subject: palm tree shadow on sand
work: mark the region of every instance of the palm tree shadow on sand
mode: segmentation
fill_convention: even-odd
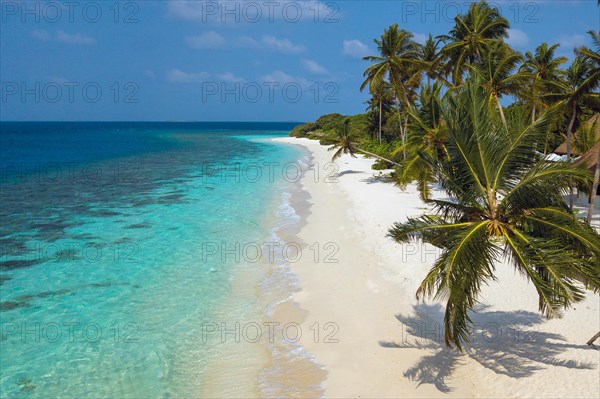
[[[414,317],[396,316],[402,327],[402,342],[379,341],[380,346],[389,348],[434,350],[434,354],[421,357],[418,362],[404,372],[404,377],[417,382],[417,386],[424,384],[432,384],[443,393],[451,392],[452,388],[446,382],[467,356],[498,374],[503,374],[513,378],[521,378],[530,376],[536,371],[550,365],[561,367],[579,369],[595,369],[595,364],[580,361],[559,359],[558,355],[569,349],[595,350],[586,345],[578,345],[568,344],[562,335],[539,331],[539,327],[546,319],[537,313],[522,311],[509,312],[497,311],[485,311],[488,307],[482,305],[472,317],[475,326],[469,343],[465,344],[464,353],[445,347],[443,335],[443,321],[444,311],[440,304],[423,304],[414,305]]]

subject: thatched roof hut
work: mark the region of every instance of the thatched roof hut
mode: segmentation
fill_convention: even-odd
[[[588,168],[591,173],[595,172],[596,165],[598,161],[598,157],[600,153],[600,140],[598,140],[595,145],[591,148],[578,159],[575,163],[575,165],[584,165]]]
[[[595,173],[596,166],[599,160],[600,152],[600,140],[598,140],[592,148],[591,148],[578,159],[575,163],[575,165],[583,165],[587,167],[589,171],[593,174]],[[597,195],[600,195],[600,186],[598,186]]]
[[[585,127],[591,128],[595,123],[596,136],[596,140],[600,140],[600,113],[595,113],[592,117],[585,122]],[[554,154],[562,155],[566,155],[567,151],[567,145],[566,141],[554,150]],[[581,155],[571,144],[571,156],[577,156]]]

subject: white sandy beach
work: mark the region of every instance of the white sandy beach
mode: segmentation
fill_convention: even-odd
[[[319,178],[308,172],[300,183],[310,196],[310,207],[303,213],[301,203],[297,209],[306,222],[298,236],[308,246],[316,244],[322,249],[316,263],[312,251],[305,251],[300,261],[291,265],[292,269],[299,277],[302,290],[293,299],[307,313],[302,325],[302,344],[329,373],[324,385],[326,397],[573,397],[600,398],[600,352],[585,345],[586,341],[600,329],[600,297],[590,293],[586,300],[565,312],[563,319],[545,320],[538,312],[537,295],[533,287],[509,265],[497,265],[498,281],[484,288],[480,306],[473,319],[479,326],[464,354],[445,348],[441,328],[443,316],[443,303],[432,301],[420,303],[415,300],[415,291],[436,257],[436,248],[419,245],[399,245],[385,235],[395,221],[405,222],[407,216],[420,214],[428,208],[419,199],[414,186],[404,191],[375,177],[380,173],[370,168],[374,160],[344,156],[336,162],[339,167],[335,183],[323,181],[329,170],[322,167],[330,161],[331,153],[317,142],[306,139],[282,138],[275,141],[305,146],[312,154],[315,167],[320,169]],[[327,243],[335,243],[340,249],[330,258],[338,263],[325,262]],[[314,336],[315,323],[319,323],[319,337]],[[600,226],[596,217],[593,224]]]

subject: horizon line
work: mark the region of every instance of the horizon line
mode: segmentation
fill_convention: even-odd
[[[62,123],[66,122],[71,123],[112,123],[116,122],[123,123],[127,122],[134,123],[139,123],[143,122],[148,123],[306,123],[306,121],[204,121],[184,120],[180,121],[174,120],[84,120],[16,120],[0,120],[0,123],[9,122],[36,123],[40,123],[57,122]]]

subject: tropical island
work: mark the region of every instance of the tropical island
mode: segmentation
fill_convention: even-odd
[[[356,115],[329,114],[295,128],[285,142],[306,146],[316,162],[332,161],[339,165],[339,188],[349,199],[327,197],[313,182],[302,184],[312,197],[311,212],[333,223],[350,216],[359,239],[376,251],[378,260],[362,256],[363,264],[349,267],[367,281],[345,279],[338,284],[364,284],[365,295],[333,287],[333,296],[344,295],[358,318],[365,317],[368,307],[357,304],[362,300],[391,312],[389,301],[396,301],[396,318],[415,340],[379,341],[381,348],[400,348],[414,363],[401,374],[406,379],[435,387],[424,395],[447,394],[486,396],[593,396],[598,394],[596,342],[599,337],[600,243],[600,93],[600,31],[588,30],[593,47],[577,46],[571,59],[557,55],[558,44],[541,42],[533,52],[518,53],[505,40],[510,23],[483,0],[456,17],[454,26],[445,36],[429,36],[424,44],[417,43],[413,35],[396,24],[387,27],[375,43],[379,53],[365,58],[364,84],[359,88],[370,95],[365,113]],[[521,323],[537,326],[538,338],[527,343],[505,333]],[[343,389],[342,378],[334,372],[325,383],[326,390],[342,395],[356,395],[356,391]],[[311,297],[318,285],[315,276],[296,268]],[[464,382],[477,376],[492,381],[489,389],[469,389]],[[328,366],[342,361],[317,348],[312,352]],[[328,200],[354,208],[347,215],[319,202]],[[397,290],[412,289],[410,293],[387,293],[382,286],[395,281]],[[320,312],[312,299],[298,301],[311,313]],[[569,374],[573,378],[582,378],[576,388],[556,376]],[[587,324],[578,337],[567,332],[574,324]],[[380,320],[379,327],[365,330],[389,333],[390,324]],[[412,308],[409,316],[398,303],[412,297]],[[494,339],[484,339],[489,332],[481,323],[495,324]],[[380,395],[394,395],[388,384],[375,392]],[[410,365],[392,355],[379,360]],[[321,298],[320,306],[336,307],[336,301]],[[307,231],[322,238],[311,220]],[[453,378],[461,388],[451,388],[446,380]],[[373,380],[385,385],[385,380],[367,372]],[[434,353],[426,356],[414,354],[421,349]],[[364,361],[368,367],[378,367],[373,359]],[[375,274],[387,275],[376,282]],[[554,348],[554,339],[564,343]],[[381,294],[385,300],[370,299]]]
[[[0,144],[0,398],[600,398],[600,61],[599,2],[593,1],[441,1],[333,2],[321,0],[274,1],[55,2],[49,1],[2,1]]]

